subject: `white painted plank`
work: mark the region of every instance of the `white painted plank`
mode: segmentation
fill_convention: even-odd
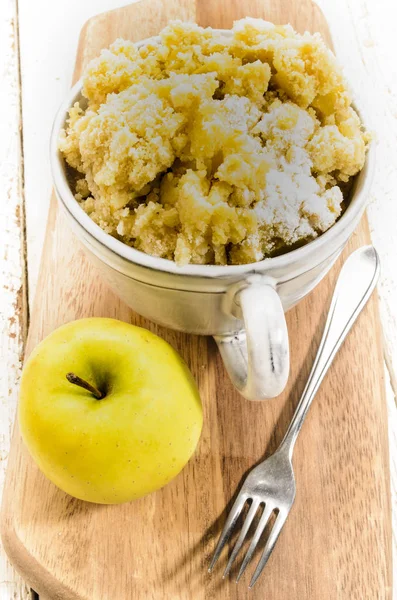
[[[19,93],[18,60],[16,33],[16,0],[3,0],[1,7],[0,34],[0,74],[2,82],[0,86],[0,235],[0,280],[1,284],[0,299],[0,422],[0,491],[3,485],[16,402],[16,386],[20,373],[20,360],[22,351],[24,334],[22,307],[23,266],[21,256],[22,233],[21,229],[22,207],[20,174]],[[20,600],[28,598],[28,591],[9,563],[2,549],[0,547],[0,600]]]

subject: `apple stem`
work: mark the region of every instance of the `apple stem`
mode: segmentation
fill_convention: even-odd
[[[66,374],[67,380],[71,383],[79,386],[87,390],[93,394],[95,398],[99,400],[105,397],[105,395],[85,380],[81,378],[75,374],[70,372]]]

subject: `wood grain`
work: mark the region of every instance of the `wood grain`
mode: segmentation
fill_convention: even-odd
[[[2,511],[2,538],[9,556],[28,582],[47,600],[204,599],[240,600],[244,598],[279,600],[309,598],[316,600],[383,600],[391,597],[390,512],[386,415],[379,320],[376,297],[367,305],[337,358],[317,397],[296,448],[295,462],[298,491],[295,506],[262,579],[249,594],[245,582],[222,581],[220,567],[210,577],[206,569],[230,502],[245,472],[281,441],[308,374],[319,340],[340,262],[323,283],[287,316],[291,339],[292,366],[289,387],[280,398],[261,404],[246,402],[233,390],[211,339],[189,336],[162,329],[132,313],[104,286],[63,222],[52,199],[35,307],[32,314],[27,352],[59,324],[87,315],[111,316],[142,325],[163,336],[185,357],[198,382],[205,409],[205,425],[198,452],[180,476],[162,491],[130,504],[114,507],[90,505],[68,497],[43,478],[28,455],[15,428]],[[158,32],[170,18],[194,19],[216,27],[229,26],[234,18],[248,14],[279,22],[291,22],[298,30],[328,31],[320,11],[306,0],[297,3],[245,0],[244,4],[236,2],[209,2],[145,0],[140,3],[92,19],[84,27],[80,41],[75,74],[78,78],[85,63],[119,35],[137,40]],[[367,224],[364,219],[343,256],[370,240]]]

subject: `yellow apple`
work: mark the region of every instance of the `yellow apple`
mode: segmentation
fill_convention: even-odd
[[[202,429],[202,408],[197,388],[190,372],[178,353],[166,342],[147,330],[117,320],[104,318],[88,318],[72,322],[57,329],[38,345],[29,358],[23,370],[19,406],[19,420],[22,436],[32,456],[44,474],[62,490],[80,499],[98,503],[121,503],[140,497],[164,486],[181,471],[195,450]]]

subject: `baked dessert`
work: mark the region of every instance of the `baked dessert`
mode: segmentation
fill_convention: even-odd
[[[298,34],[289,25],[279,26],[260,20],[249,18],[235,22],[229,35],[190,23],[174,22],[138,49],[132,42],[119,39],[88,65],[83,76],[82,102],[72,106],[58,145],[70,168],[70,176],[76,199],[95,222],[108,233],[125,243],[151,255],[174,260],[179,264],[235,264],[250,263],[284,252],[313,239],[331,227],[344,209],[352,179],[364,165],[366,148],[369,138],[351,104],[352,99],[339,65],[319,34]]]

